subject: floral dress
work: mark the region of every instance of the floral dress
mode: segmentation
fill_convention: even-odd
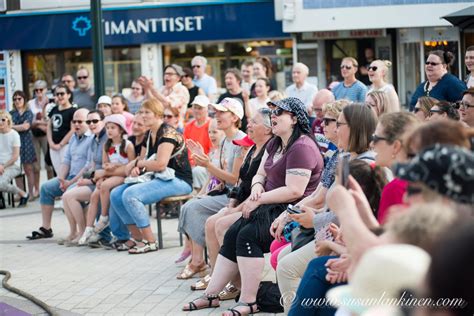
[[[33,137],[31,128],[25,131],[19,131],[20,138],[21,142],[20,152],[21,162],[23,164],[27,164],[34,163],[37,159],[33,142]],[[34,116],[31,110],[28,110],[20,114],[20,112],[16,110],[12,110],[10,113],[12,118],[13,125],[20,125],[28,121],[31,127],[33,120]]]

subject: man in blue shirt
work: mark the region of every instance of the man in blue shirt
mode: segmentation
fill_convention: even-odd
[[[343,81],[336,86],[332,91],[335,96],[336,100],[345,99],[355,102],[365,102],[365,98],[367,93],[367,86],[363,83],[361,81],[357,80],[355,76],[358,70],[358,63],[354,58],[350,57],[345,57],[342,61],[340,66],[341,70],[341,76],[343,77]]]
[[[217,94],[217,86],[215,78],[206,74],[207,60],[205,57],[197,55],[193,58],[191,62],[193,72],[195,76],[193,81],[195,85],[204,90],[205,93],[211,101],[214,101]]]
[[[40,195],[40,200],[42,215],[42,225],[38,231],[33,231],[31,236],[27,236],[28,239],[52,238],[53,236],[51,225],[52,216],[55,198],[59,197],[80,178],[87,161],[89,150],[93,140],[93,136],[88,133],[88,128],[86,121],[88,110],[83,108],[76,111],[73,116],[72,127],[75,133],[71,138],[57,177],[49,180],[41,186]]]

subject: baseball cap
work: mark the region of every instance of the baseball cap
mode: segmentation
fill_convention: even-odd
[[[97,105],[101,104],[105,104],[112,105],[112,100],[109,96],[105,95],[104,95],[100,97],[97,102]]]
[[[244,147],[249,147],[254,145],[255,144],[253,140],[247,135],[241,139],[231,141],[233,142],[233,144]]]
[[[208,107],[208,106],[210,103],[209,98],[204,95],[197,95],[194,99],[192,103],[192,105],[198,105],[202,107]]]
[[[219,111],[226,112],[228,111],[234,114],[241,119],[243,118],[244,114],[243,106],[240,100],[239,100],[235,98],[231,98],[227,97],[222,100],[219,104],[212,104],[212,105],[215,109]]]

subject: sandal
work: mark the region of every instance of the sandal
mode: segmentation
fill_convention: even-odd
[[[208,286],[211,279],[211,277],[208,273],[205,277],[200,279],[199,281],[192,285],[190,287],[192,291],[203,290],[207,289],[207,285]]]
[[[197,266],[194,266],[190,263],[187,264],[183,270],[177,277],[177,279],[183,280],[185,279],[189,279],[193,277],[198,273],[200,277],[204,277],[208,268],[208,267],[204,262]]]
[[[32,236],[26,236],[27,239],[32,240],[40,239],[45,238],[52,238],[53,236],[52,229],[47,229],[43,227],[41,227],[40,226],[39,231],[33,231],[31,235]]]
[[[234,299],[240,295],[240,290],[236,287],[230,282],[225,286],[225,287],[219,294],[219,299],[222,301]]]
[[[241,316],[259,313],[258,305],[254,311],[253,305],[256,305],[257,303],[256,301],[252,303],[239,302],[231,308],[230,308],[226,311],[230,311],[232,316]],[[247,307],[251,310],[250,311],[249,313],[244,313],[237,310],[235,309],[238,307]],[[228,313],[224,312],[223,316],[228,315],[226,314]]]
[[[138,242],[144,245],[142,246],[141,247],[138,243],[134,246],[128,250],[128,253],[131,254],[143,254],[145,253],[157,251],[158,249],[156,242],[150,243],[150,242],[146,240],[141,240],[143,241]]]
[[[217,294],[210,295],[212,294],[205,294],[201,296],[188,303],[188,305],[183,307],[182,310],[185,311],[193,311],[208,308],[215,308],[220,307],[220,304],[218,300],[216,305],[212,302],[219,299]],[[207,306],[206,304],[198,306],[196,303],[197,300],[207,300]]]
[[[136,246],[137,246],[137,242],[132,238],[131,239],[126,241],[126,242],[119,243],[115,248],[116,250],[120,252],[124,251],[128,251]],[[130,242],[131,244],[128,243]]]

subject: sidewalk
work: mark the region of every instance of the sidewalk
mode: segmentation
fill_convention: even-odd
[[[113,250],[93,249],[86,247],[64,247],[56,244],[56,239],[67,235],[68,226],[66,218],[62,211],[55,211],[53,215],[53,224],[54,238],[30,241],[25,238],[33,230],[38,229],[41,223],[41,215],[39,201],[31,202],[26,208],[0,210],[0,270],[9,270],[12,274],[9,284],[38,297],[59,312],[60,315],[220,315],[224,310],[233,305],[234,301],[224,301],[219,309],[208,309],[187,313],[181,312],[181,306],[202,294],[202,292],[192,292],[189,287],[198,279],[184,280],[177,280],[176,276],[184,265],[176,266],[173,262],[181,251],[177,229],[177,219],[167,219],[162,221],[165,250],[141,255],[131,255]],[[24,299],[0,287],[0,315],[5,303],[29,314],[44,315],[42,310]],[[267,267],[265,279],[274,279],[275,273]],[[156,234],[156,219],[152,220],[152,228]],[[19,313],[6,315],[24,315]]]

